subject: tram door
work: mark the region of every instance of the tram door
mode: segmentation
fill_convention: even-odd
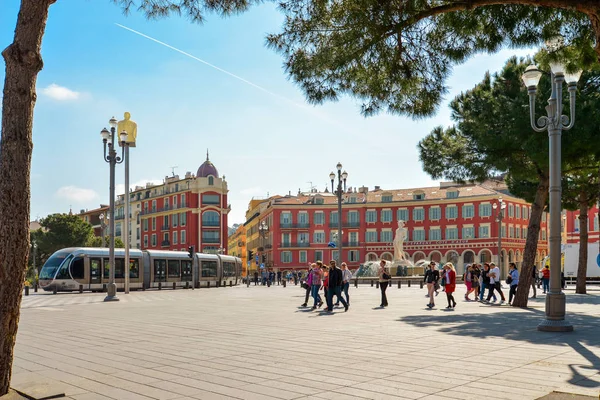
[[[101,262],[100,258],[90,258],[90,285],[96,284],[100,284],[101,282]]]

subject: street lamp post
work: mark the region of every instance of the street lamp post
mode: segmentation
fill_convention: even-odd
[[[105,238],[105,231],[107,227],[107,222],[109,218],[108,214],[104,213],[103,213],[99,215],[99,216],[101,228],[101,238],[102,248],[106,247]]]
[[[342,165],[339,161],[336,166],[337,171],[337,190],[334,191],[334,181],[336,177],[336,174],[333,172],[330,173],[329,177],[331,181],[332,188],[332,192],[336,192],[335,193],[337,197],[338,207],[338,265],[341,265],[343,252],[342,211],[342,195],[346,190],[346,181],[349,174],[345,171],[342,172]],[[342,181],[343,183],[343,190],[342,187]]]
[[[493,204],[493,209],[496,210],[496,222],[498,222],[498,265],[502,273],[504,264],[502,258],[502,223],[504,216],[504,212],[506,205],[501,197],[499,197],[498,202]]]
[[[262,261],[262,256],[266,253],[265,248],[265,239],[269,231],[269,227],[264,220],[259,224],[258,230],[259,228],[259,232],[261,239],[261,248],[263,249],[260,256],[261,258],[261,263]]]
[[[103,301],[117,301],[119,300],[116,294],[115,273],[115,254],[114,250],[115,244],[115,232],[114,227],[115,223],[114,219],[115,207],[115,170],[116,164],[122,163],[124,156],[123,152],[125,147],[123,146],[120,158],[117,154],[115,148],[115,134],[118,122],[114,117],[109,120],[110,132],[105,128],[101,131],[101,135],[104,146],[104,159],[110,166],[109,198],[110,203],[109,208],[109,258],[110,272],[109,283],[107,286],[107,295]],[[127,139],[127,132],[121,131],[120,138],[121,144],[124,144]],[[107,153],[107,146],[108,148],[108,156]]]
[[[573,331],[573,326],[565,320],[566,308],[566,299],[561,286],[561,144],[562,131],[571,129],[575,122],[575,106],[577,83],[581,75],[581,70],[574,73],[567,73],[565,68],[560,62],[552,62],[550,66],[552,91],[546,109],[548,115],[535,120],[535,98],[539,81],[543,73],[534,65],[528,66],[521,78],[528,89],[529,97],[531,126],[535,132],[548,131],[549,139],[549,156],[550,178],[549,186],[550,212],[550,290],[547,296],[545,305],[546,317],[538,326],[538,330],[542,331],[561,332]],[[567,81],[570,104],[570,118],[562,114],[563,108],[562,99],[563,83]]]

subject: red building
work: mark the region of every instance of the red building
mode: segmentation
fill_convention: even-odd
[[[342,240],[343,248],[342,260],[347,262],[351,268],[358,268],[361,263],[378,259],[393,260],[393,241],[398,220],[403,220],[408,231],[408,237],[404,244],[405,256],[414,262],[425,259],[441,262],[452,261],[461,273],[467,263],[498,261],[498,209],[494,209],[494,204],[500,205],[500,198],[506,206],[502,221],[502,270],[506,273],[508,262],[521,262],[526,239],[528,222],[531,211],[528,203],[511,195],[503,183],[488,182],[483,184],[459,185],[455,183],[443,183],[438,187],[392,190],[386,190],[376,186],[371,192],[365,186],[357,190],[350,188],[343,196],[342,222],[343,226]],[[261,243],[269,267],[280,269],[304,268],[311,261],[337,258],[337,250],[327,247],[328,242],[335,241],[338,224],[337,197],[331,193],[312,192],[268,199],[263,210],[258,217],[261,224],[264,220],[268,228],[268,234]],[[538,247],[538,264],[546,256],[548,243],[547,216],[545,212]]]
[[[220,177],[216,167],[209,159],[207,154],[207,159],[199,168],[195,175],[188,172],[182,180],[177,175],[165,178],[164,182],[158,186],[149,184],[144,187],[136,187],[131,193],[131,247],[146,249],[178,250],[187,251],[189,246],[194,246],[197,252],[212,253],[227,253],[228,214],[230,210],[227,200],[227,183],[224,177]],[[117,201],[115,235],[124,237],[125,233],[121,225],[124,225],[124,198],[122,194]]]
[[[563,214],[563,231],[566,236],[566,243],[571,244],[579,243],[580,239],[579,236],[580,234],[581,222],[579,218],[580,214],[579,210],[575,211],[565,211]],[[599,212],[598,205],[595,205],[588,209],[588,243],[596,243],[600,240],[599,221]]]

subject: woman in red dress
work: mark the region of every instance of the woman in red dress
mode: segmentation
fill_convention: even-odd
[[[456,287],[456,272],[455,268],[451,262],[445,264],[443,268],[446,272],[446,281],[445,292],[447,297],[448,305],[445,309],[453,309],[456,305],[456,301],[454,300],[453,293]]]

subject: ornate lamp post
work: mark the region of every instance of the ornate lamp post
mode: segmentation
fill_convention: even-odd
[[[349,174],[345,171],[342,172],[342,165],[339,161],[336,166],[337,171],[337,190],[334,190],[334,181],[336,177],[336,174],[333,172],[330,173],[329,177],[331,181],[332,188],[332,192],[336,193],[338,205],[338,247],[338,265],[341,265],[343,255],[342,216],[342,195],[346,190],[346,181]],[[342,187],[342,181],[343,183],[343,190]]]
[[[109,219],[109,215],[105,213],[103,213],[99,215],[101,230],[102,248],[106,247],[105,238],[105,231],[107,227],[107,223]]]
[[[104,146],[104,159],[110,166],[110,173],[109,194],[110,198],[109,213],[108,217],[109,221],[109,256],[110,272],[109,283],[107,286],[107,295],[103,301],[117,301],[119,300],[116,294],[115,273],[115,256],[114,252],[115,242],[114,218],[115,208],[115,165],[123,162],[124,150],[124,145],[122,148],[121,157],[118,156],[115,149],[115,133],[118,122],[114,117],[109,120],[110,132],[105,128],[101,131],[101,135]],[[121,144],[124,144],[127,139],[127,134],[124,130],[120,135]],[[107,153],[107,146],[108,148],[108,156]]]
[[[504,264],[502,257],[502,223],[504,216],[504,212],[506,205],[500,196],[498,202],[491,205],[496,212],[496,222],[498,222],[498,265],[502,273],[503,271]]]
[[[550,63],[552,91],[546,109],[548,115],[535,120],[535,100],[538,82],[543,74],[535,65],[528,66],[521,78],[528,89],[529,97],[531,126],[535,132],[548,131],[549,141],[550,186],[549,190],[550,204],[550,291],[546,298],[546,318],[538,326],[538,330],[543,331],[561,332],[572,331],[574,327],[565,320],[566,308],[566,299],[561,287],[561,145],[561,139],[562,131],[571,129],[575,122],[575,106],[577,83],[581,75],[581,71],[574,73],[566,73],[565,66],[558,62]],[[562,114],[563,110],[563,84],[566,80],[568,87],[570,106],[570,118]]]
[[[265,245],[264,243],[265,239],[268,234],[269,230],[269,227],[264,220],[259,224],[258,231],[259,229],[259,234],[261,238],[261,245],[262,251],[260,257],[261,257],[261,261],[262,263],[262,258],[265,253],[266,253],[265,249]]]

